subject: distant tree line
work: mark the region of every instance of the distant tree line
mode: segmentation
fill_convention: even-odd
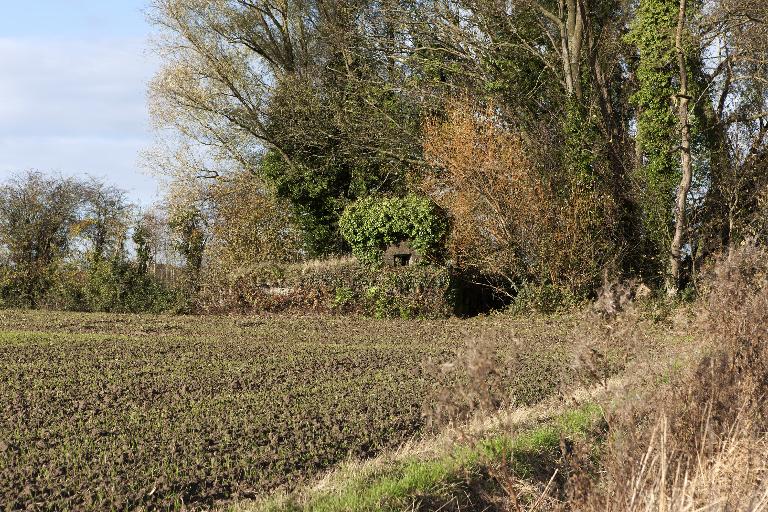
[[[90,311],[115,311],[120,312],[161,311],[175,308],[176,293],[149,272],[158,257],[164,221],[149,212],[141,212],[127,201],[125,192],[95,179],[68,178],[36,172],[28,172],[14,176],[0,186],[0,307],[49,307]]]

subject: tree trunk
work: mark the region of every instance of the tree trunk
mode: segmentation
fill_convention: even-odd
[[[558,13],[548,10],[539,0],[534,0],[532,5],[547,19],[554,24],[559,32],[560,48],[558,55],[563,72],[564,86],[568,97],[581,101],[583,96],[581,81],[581,72],[583,40],[587,23],[583,0],[558,0]]]
[[[680,89],[677,96],[678,116],[681,144],[680,143],[682,177],[677,192],[675,207],[675,229],[670,252],[669,273],[667,283],[667,294],[672,297],[679,292],[683,237],[686,229],[686,203],[692,180],[692,169],[689,114],[689,106],[690,98],[687,87],[688,82],[685,52],[683,46],[683,34],[686,14],[687,0],[680,0],[678,23],[675,42],[679,71]]]

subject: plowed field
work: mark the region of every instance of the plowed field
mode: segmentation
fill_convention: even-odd
[[[480,339],[515,348],[515,361],[535,362],[521,365],[512,383],[530,397],[551,391],[564,374],[568,359],[562,328],[501,318],[436,321],[386,321],[332,318],[209,318],[103,315],[0,311],[0,509],[77,510],[171,509],[208,506],[221,500],[252,497],[281,486],[291,486],[347,458],[369,456],[396,445],[419,433],[424,423],[422,412],[443,382],[429,369],[456,360],[457,354]],[[548,354],[544,372],[535,363],[542,352]]]

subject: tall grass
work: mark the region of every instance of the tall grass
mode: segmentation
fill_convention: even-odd
[[[649,401],[617,408],[611,420],[611,433],[600,462],[602,474],[597,478],[579,480],[581,488],[571,490],[581,499],[560,503],[561,510],[608,511],[747,511],[768,510],[768,405],[765,400],[768,386],[768,251],[756,245],[745,245],[710,267],[705,281],[696,332],[699,339],[693,347],[702,351],[697,364],[651,394]]]

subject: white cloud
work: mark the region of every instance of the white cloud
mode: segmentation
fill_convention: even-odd
[[[9,173],[31,168],[74,174],[85,173],[100,176],[131,190],[138,200],[146,191],[154,190],[154,180],[141,174],[139,167],[139,152],[149,146],[151,137],[146,106],[146,85],[157,65],[145,50],[143,42],[134,40],[90,42],[0,38],[0,180]]]

